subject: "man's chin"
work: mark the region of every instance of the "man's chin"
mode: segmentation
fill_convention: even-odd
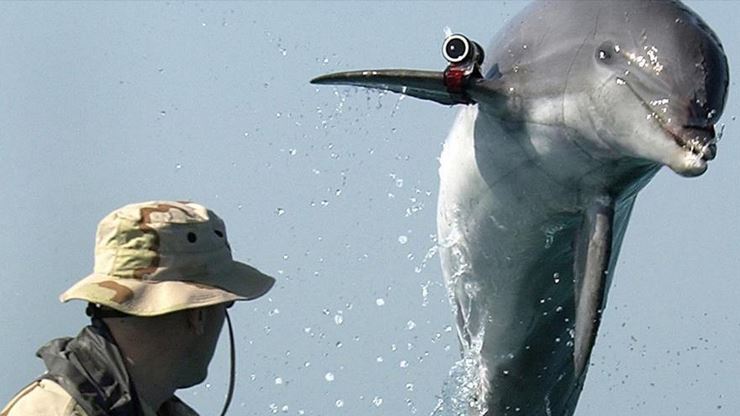
[[[178,389],[184,389],[188,388],[193,387],[202,383],[206,380],[208,373],[207,369],[201,374],[195,375],[189,379],[182,382],[178,387]]]

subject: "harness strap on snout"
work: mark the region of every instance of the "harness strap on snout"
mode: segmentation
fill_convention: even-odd
[[[225,402],[220,416],[225,416],[232,400],[235,386],[236,358],[235,343],[232,325],[227,309],[225,315],[228,328],[230,349],[230,374],[229,385]]]

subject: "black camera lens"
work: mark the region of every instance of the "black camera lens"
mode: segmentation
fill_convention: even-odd
[[[444,42],[443,52],[445,59],[452,63],[458,63],[467,58],[470,50],[470,43],[466,38],[460,35],[452,35]]]

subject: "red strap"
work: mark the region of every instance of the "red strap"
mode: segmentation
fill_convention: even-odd
[[[465,78],[465,69],[463,68],[450,66],[445,70],[443,79],[444,84],[447,88],[448,92],[452,94],[464,94]]]

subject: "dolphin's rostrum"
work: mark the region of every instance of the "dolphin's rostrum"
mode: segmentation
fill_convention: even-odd
[[[572,416],[583,384],[617,257],[637,193],[664,164],[683,176],[700,176],[717,153],[715,127],[723,111],[729,80],[727,59],[716,34],[692,11],[678,1],[620,1],[537,1],[513,18],[485,52],[460,34],[447,39],[443,53],[451,65],[443,72],[407,70],[373,70],[324,75],[311,82],[385,89],[445,104],[464,104],[450,132],[441,156],[438,214],[438,237],[444,277],[454,300],[459,337],[465,357],[474,357],[476,389],[468,400],[468,415]]]

